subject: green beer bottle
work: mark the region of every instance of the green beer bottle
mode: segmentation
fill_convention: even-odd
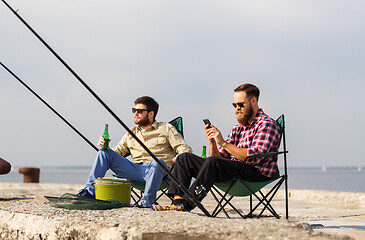
[[[109,148],[109,140],[110,142],[109,137],[108,128],[108,124],[105,124],[105,128],[104,132],[102,136],[104,138],[105,142],[102,147],[102,150],[108,150]]]
[[[206,146],[203,146],[203,149],[201,157],[203,158],[207,158],[206,151]]]

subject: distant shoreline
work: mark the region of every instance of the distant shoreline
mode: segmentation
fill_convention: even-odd
[[[327,167],[324,169],[321,167],[306,168],[292,167],[288,169],[288,181],[290,190],[291,189],[322,190],[326,190],[342,192],[365,192],[365,168],[360,169],[357,167],[348,167],[344,168],[336,167]],[[61,167],[40,167],[40,183],[46,183],[78,184],[85,184],[92,166],[63,166]],[[7,182],[23,182],[23,176],[19,174],[17,168],[13,168],[11,172],[6,175],[0,175],[0,181]],[[108,171],[106,177],[112,177],[112,172]],[[279,169],[280,173],[282,174],[284,170]]]

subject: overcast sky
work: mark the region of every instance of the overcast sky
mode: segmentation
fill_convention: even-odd
[[[233,89],[242,83],[251,82],[261,89],[260,105],[266,113],[275,118],[285,113],[289,166],[364,166],[365,146],[363,138],[365,131],[364,117],[365,87],[365,1],[342,1],[331,0],[299,1],[168,1],[156,0],[152,1],[112,0],[108,1],[80,0],[76,1],[64,0],[41,1],[37,0],[8,0],[8,2],[110,107],[128,126],[133,127],[132,110],[134,98],[144,95],[151,95],[160,103],[158,121],[168,121],[178,116],[183,116],[185,138],[196,154],[201,155],[202,146],[208,143],[204,134],[202,118],[208,118],[226,136],[236,123],[233,106]],[[104,128],[104,123],[108,123],[113,147],[126,132],[91,95],[16,17],[1,1],[0,6],[0,60],[40,95],[92,142],[96,143]],[[7,72],[0,67],[0,156],[15,166],[91,166],[96,152]]]

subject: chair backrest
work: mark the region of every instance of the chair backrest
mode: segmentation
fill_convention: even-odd
[[[284,163],[285,175],[287,175],[287,166],[286,151],[287,151],[286,147],[285,130],[285,125],[284,114],[283,114],[276,120],[279,125],[280,129],[280,145],[282,141],[284,143],[282,143],[284,154]]]
[[[281,115],[276,121],[278,124],[280,128],[280,141],[279,141],[281,144],[281,140],[284,132],[285,124],[284,119],[284,115]]]
[[[182,136],[183,137],[184,137],[183,132],[183,126],[182,117],[180,116],[170,121],[169,123],[174,126],[177,130]]]

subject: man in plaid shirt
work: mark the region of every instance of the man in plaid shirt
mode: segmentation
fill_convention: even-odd
[[[248,155],[259,154],[278,151],[280,139],[280,128],[277,122],[264,113],[258,106],[259,93],[259,89],[255,86],[251,84],[242,84],[234,90],[234,102],[235,114],[239,124],[233,127],[227,139],[224,140],[220,131],[214,126],[206,125],[205,128],[207,137],[209,141],[209,157],[205,159],[190,153],[185,153],[178,155],[172,172],[185,187],[189,187],[192,177],[196,179],[188,190],[201,201],[205,195],[210,190],[214,183],[228,181],[237,176],[249,181],[266,181],[274,177],[277,170],[277,156],[247,159]],[[175,196],[171,206],[164,208],[160,206],[156,206],[155,210],[176,210],[189,211],[195,207],[174,182],[171,182],[168,194]]]

